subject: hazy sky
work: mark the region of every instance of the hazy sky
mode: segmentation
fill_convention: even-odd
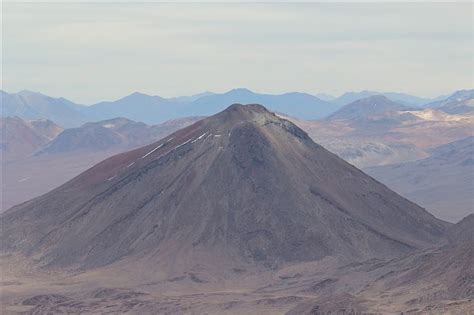
[[[463,88],[473,88],[474,77],[473,3],[389,4],[364,3],[354,4],[285,4],[281,3],[253,4],[151,4],[104,3],[88,4],[37,3],[23,4],[3,3],[3,68],[2,85],[4,90],[11,92],[27,89],[55,96],[63,96],[77,102],[88,104],[102,100],[115,99],[135,91],[164,96],[187,95],[207,90],[221,92],[237,87],[246,87],[259,92],[278,93],[289,91],[338,94],[350,90],[400,91],[429,97]]]

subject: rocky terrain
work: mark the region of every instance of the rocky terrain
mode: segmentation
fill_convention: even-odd
[[[363,168],[395,164],[423,159],[430,156],[430,150],[434,147],[463,139],[472,135],[473,117],[469,114],[450,114],[442,111],[442,106],[438,109],[418,109],[397,103],[383,96],[372,96],[344,106],[341,110],[356,109],[357,116],[334,120],[304,120],[279,114],[295,123],[309,134],[314,140],[353,165]],[[29,199],[60,185],[104,158],[140,145],[153,142],[167,135],[171,132],[195,122],[200,117],[190,117],[169,121],[159,125],[147,125],[124,118],[85,124],[77,128],[69,128],[57,139],[53,139],[29,149],[28,154],[21,150],[12,154],[14,146],[22,147],[28,141],[7,137],[2,138],[10,143],[10,153],[2,152],[8,164],[2,164],[7,184],[3,198],[2,210],[15,204]],[[203,97],[216,96],[215,103],[223,97],[229,101],[234,97],[247,95],[251,99],[261,97],[246,90],[235,90],[224,95],[209,93],[193,97],[172,99],[168,101],[182,103],[198,101]],[[448,104],[459,99],[464,103],[472,101],[468,90],[449,97]],[[143,98],[149,100],[150,96],[135,94],[121,105],[132,105]],[[447,189],[435,192],[438,199],[454,201]],[[436,213],[449,212],[450,204],[445,202],[448,207],[436,207]],[[385,106],[379,106],[376,111],[370,108],[378,98]],[[471,197],[458,200],[460,205],[472,202]],[[423,199],[416,199],[430,211],[431,204],[423,203]],[[106,115],[114,115],[114,105],[110,102],[111,111]],[[275,101],[285,99],[266,95]],[[14,165],[8,156],[16,156]],[[48,179],[45,184],[42,176],[47,174]],[[115,128],[112,121],[120,121]],[[461,218],[457,216],[447,220],[455,220]],[[465,210],[460,210],[460,215],[465,214]],[[412,193],[416,190],[408,190],[407,193]],[[37,153],[32,157],[32,152]]]
[[[37,92],[33,92],[24,90],[17,93],[8,93],[4,91],[0,91],[1,101],[1,113],[2,117],[11,117],[16,116],[26,120],[47,119],[65,127],[75,127],[87,122],[88,118],[80,112],[82,106],[63,98],[55,98]]]
[[[302,129],[257,105],[233,105],[221,113],[198,122],[150,145],[109,158],[49,193],[13,208],[2,214],[1,249],[3,292],[2,301],[5,312],[54,313],[86,313],[125,312],[141,314],[172,313],[240,314],[245,313],[274,314],[372,313],[429,312],[462,314],[474,311],[473,289],[472,215],[455,225],[437,219],[415,204],[398,195],[314,142]]]
[[[112,157],[98,164],[64,185],[43,196],[11,209],[2,216],[5,227],[2,232],[2,239],[12,243],[8,247],[28,252],[35,251],[44,264],[71,265],[96,267],[113,262],[132,249],[137,255],[159,251],[178,245],[177,251],[186,249],[186,256],[195,250],[241,262],[261,262],[270,266],[279,262],[319,260],[327,256],[368,258],[404,253],[437,241],[447,225],[412,203],[398,196],[358,170],[313,142],[305,132],[286,120],[282,120],[258,105],[233,105],[220,114],[205,119],[151,145]],[[227,250],[214,252],[220,245]],[[29,228],[20,227],[26,221]],[[355,238],[365,242],[348,241]],[[125,225],[129,231],[123,234]]]

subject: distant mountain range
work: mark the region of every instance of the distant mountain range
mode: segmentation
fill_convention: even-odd
[[[440,100],[436,100],[432,102],[427,103],[422,107],[427,108],[441,108],[451,103],[456,102],[460,102],[468,100],[474,98],[474,89],[470,89],[468,90],[460,90],[455,92],[449,96]]]
[[[470,114],[474,113],[474,90],[462,90],[456,92],[450,96],[445,99],[429,103],[423,106],[426,108],[432,108],[436,109],[452,114]]]
[[[83,109],[83,113],[92,119],[98,119],[102,120],[118,116],[126,117],[134,120],[152,124],[160,123],[166,120],[189,116],[207,116],[215,113],[234,103],[261,103],[265,104],[274,111],[283,112],[296,117],[311,119],[316,119],[324,117],[335,109],[335,105],[321,100],[314,96],[302,93],[290,93],[279,95],[258,94],[246,89],[235,89],[226,93],[220,94],[211,94],[207,93],[199,97],[195,97],[167,99],[156,96],[151,96],[139,93],[134,93],[126,97],[113,102],[102,102]]]
[[[152,96],[136,92],[118,100],[114,101],[101,102],[84,108],[82,112],[89,117],[91,121],[99,121],[119,117],[124,117],[136,121],[152,124],[160,123],[170,119],[179,118],[179,108],[183,106],[184,103],[178,102],[174,102],[158,96]]]
[[[217,113],[233,103],[241,103],[245,104],[254,103],[264,104],[273,111],[283,113],[291,117],[308,120],[324,118],[336,112],[343,106],[359,100],[378,95],[383,95],[392,102],[409,107],[417,107],[423,105],[431,108],[438,107],[452,113],[460,113],[472,109],[472,103],[453,105],[451,101],[460,99],[459,95],[463,94],[463,102],[472,97],[472,90],[459,91],[442,100],[432,100],[401,93],[388,92],[382,93],[372,91],[348,92],[336,98],[325,94],[312,95],[305,93],[294,92],[276,95],[258,93],[241,88],[231,90],[225,93],[217,93],[205,92],[198,95],[169,98],[154,96],[136,92],[117,100],[101,102],[88,106],[79,105],[63,98],[54,98],[36,92],[24,91],[13,93],[1,92],[2,102],[2,116],[17,116],[27,120],[38,119],[48,119],[66,128],[77,127],[87,122],[104,120],[118,117],[122,117],[149,124],[157,124],[172,119],[193,116],[207,116]]]
[[[48,119],[59,125],[66,127],[76,126],[84,123],[88,121],[88,118],[82,111],[83,106],[74,103],[64,98],[55,98],[44,95],[40,93],[28,91],[23,91],[16,93],[7,93],[1,90],[1,112],[3,117],[11,117],[16,116],[27,120],[44,119]]]
[[[326,116],[338,108],[339,106],[322,100],[310,94],[294,92],[277,95],[263,94],[256,93],[246,89],[235,89],[226,93],[210,95],[198,99],[187,107],[187,111],[191,111],[191,116],[198,115],[211,115],[224,109],[233,103],[248,104],[256,103],[257,104],[264,104],[273,111],[285,113],[293,117],[309,119],[318,119]]]
[[[388,98],[393,101],[409,106],[420,106],[434,100],[431,99],[419,97],[403,93],[391,92],[382,92],[370,91],[364,90],[366,91],[354,92],[348,92],[338,97],[333,99],[333,103],[334,102],[338,104],[345,105],[351,103],[355,101],[377,95],[382,95]]]

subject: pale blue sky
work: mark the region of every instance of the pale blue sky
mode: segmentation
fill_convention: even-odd
[[[246,87],[259,92],[276,93],[291,91],[337,94],[351,90],[399,91],[429,97],[473,86],[473,3],[410,3],[388,4],[372,3],[342,4],[319,3],[297,4],[270,3],[262,4],[188,4],[144,3],[140,4],[120,3],[73,4],[55,3],[3,3],[3,68],[2,85],[4,90],[11,92],[28,89],[55,96],[63,96],[77,102],[88,104],[102,100],[116,99],[134,91],[163,96],[187,95],[207,90],[221,92],[237,87]]]

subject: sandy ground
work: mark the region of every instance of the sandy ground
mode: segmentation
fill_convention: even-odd
[[[387,270],[370,271],[381,262],[369,262],[362,264],[364,271],[354,269],[355,265],[335,267],[334,261],[328,260],[290,266],[273,271],[259,271],[255,270],[239,275],[230,275],[217,281],[207,282],[205,274],[196,276],[190,273],[172,277],[161,274],[148,274],[148,281],[143,281],[144,268],[128,269],[119,265],[111,266],[87,272],[53,271],[39,270],[23,257],[4,254],[1,258],[1,306],[2,314],[85,314],[116,314],[120,313],[135,314],[349,314],[398,314],[405,312],[412,314],[474,314],[474,301],[470,299],[458,300],[446,300],[433,294],[430,299],[408,301],[424,290],[422,285],[409,288],[388,290],[383,293],[377,285],[367,291],[371,279]],[[344,282],[342,286],[331,286],[331,281]]]

